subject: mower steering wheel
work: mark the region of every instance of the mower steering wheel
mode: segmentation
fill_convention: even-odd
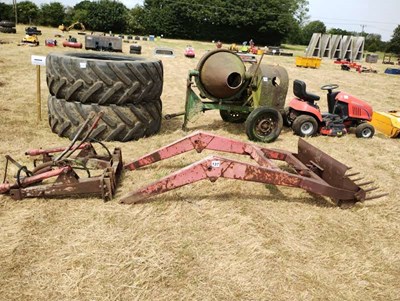
[[[329,84],[321,86],[321,89],[324,90],[333,90],[338,88],[339,86],[336,84]]]

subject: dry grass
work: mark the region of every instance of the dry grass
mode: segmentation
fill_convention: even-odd
[[[358,140],[352,134],[341,138],[315,137],[308,141],[377,182],[390,196],[360,205],[348,211],[335,208],[326,198],[316,198],[301,190],[224,180],[197,183],[156,197],[150,203],[132,206],[119,205],[117,200],[125,194],[204,156],[196,154],[178,157],[142,170],[125,173],[114,201],[106,203],[94,198],[74,199],[29,199],[17,202],[0,195],[0,300],[399,300],[400,284],[400,213],[398,180],[400,176],[399,139],[389,139],[378,133],[372,140]],[[4,155],[9,154],[21,162],[30,163],[22,154],[28,148],[59,146],[70,142],[51,133],[46,118],[36,125],[35,106],[35,69],[30,63],[31,54],[44,55],[51,51],[70,51],[61,47],[54,49],[43,46],[31,48],[16,45],[22,34],[12,35],[0,34],[0,39],[14,43],[0,46],[0,111],[2,122],[0,130],[0,166],[4,166]],[[378,110],[398,108],[399,77],[382,74],[386,66],[379,64],[372,66],[380,70],[379,74],[360,74],[342,71],[329,60],[324,60],[320,69],[303,69],[294,67],[294,57],[265,57],[265,63],[279,64],[287,68],[291,82],[297,78],[305,80],[310,90],[323,96],[318,86],[328,83],[338,83],[341,89],[368,101]],[[163,95],[164,114],[183,110],[187,72],[196,66],[198,58],[191,60],[183,57],[183,50],[188,41],[165,41],[165,45],[175,47],[177,54],[175,59],[164,58],[165,80]],[[109,147],[120,146],[126,162],[185,135],[180,129],[181,120],[163,121],[161,134],[137,142],[109,143]],[[216,112],[207,112],[191,125],[191,129],[202,129],[246,141],[243,125],[228,125],[223,123]],[[271,147],[296,151],[297,137],[286,129]],[[199,57],[205,50],[215,47],[210,43],[192,43]],[[144,56],[151,56],[153,43],[143,41]],[[45,37],[53,36],[56,29],[43,28],[42,45]],[[47,93],[44,72],[42,72],[42,94],[45,101]],[[124,53],[128,52],[129,44],[124,44]],[[326,108],[325,100],[322,96],[321,107]],[[289,90],[287,101],[294,96]],[[46,104],[42,114],[46,116]]]

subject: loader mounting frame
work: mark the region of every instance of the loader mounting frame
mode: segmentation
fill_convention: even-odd
[[[132,204],[146,201],[150,197],[205,179],[215,182],[220,177],[239,180],[301,188],[309,192],[334,199],[341,208],[351,207],[358,202],[381,197],[387,194],[381,194],[369,197],[366,196],[367,192],[378,189],[376,187],[367,189],[361,188],[373,182],[355,183],[363,178],[351,179],[359,173],[345,174],[350,168],[300,138],[298,144],[298,153],[275,149],[263,148],[257,145],[243,142],[204,132],[198,131],[129,163],[124,166],[127,170],[135,170],[142,167],[195,149],[199,154],[205,149],[236,154],[245,155],[256,161],[257,165],[246,163],[223,157],[212,155],[190,165],[123,197],[120,202],[124,204]],[[285,161],[294,172],[285,171],[278,167],[272,160]]]

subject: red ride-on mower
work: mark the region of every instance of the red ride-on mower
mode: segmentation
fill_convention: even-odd
[[[295,134],[302,137],[309,136],[313,136],[319,133],[323,135],[334,136],[341,136],[347,133],[350,128],[355,127],[355,133],[358,138],[369,138],[373,137],[375,130],[373,126],[367,122],[372,120],[373,109],[369,104],[346,93],[338,91],[333,92],[334,89],[338,88],[338,84],[328,84],[321,87],[322,90],[327,90],[328,113],[321,113],[319,107],[315,102],[319,100],[320,96],[306,92],[306,85],[303,81],[295,80],[293,86],[293,92],[296,97],[291,100],[288,108],[285,109],[284,123],[292,128]]]

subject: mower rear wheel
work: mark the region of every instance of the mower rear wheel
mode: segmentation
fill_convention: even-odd
[[[224,110],[220,110],[220,115],[223,121],[224,120],[225,122],[236,123],[244,123],[249,115],[248,113],[237,112]]]
[[[265,107],[259,107],[252,111],[247,118],[245,124],[245,128],[247,136],[251,140],[264,142],[269,143],[275,141],[279,135],[282,129],[283,125],[283,121],[282,116],[280,112],[274,109]]]
[[[313,117],[308,115],[300,115],[293,121],[292,128],[295,134],[301,137],[308,137],[316,135],[316,134],[318,130],[318,124],[317,120]]]
[[[372,138],[375,132],[375,130],[373,126],[371,124],[367,123],[361,123],[356,127],[355,132],[357,138]]]

